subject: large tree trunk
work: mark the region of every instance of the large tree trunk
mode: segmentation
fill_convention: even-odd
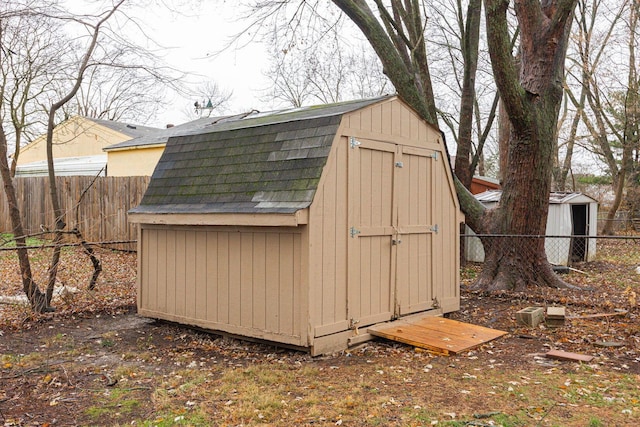
[[[521,36],[520,69],[513,64],[509,42],[507,15],[509,2],[501,0],[485,0],[488,42],[495,79],[511,125],[508,148],[508,165],[504,173],[503,193],[498,207],[483,223],[484,233],[509,235],[545,235],[553,164],[554,146],[557,136],[556,126],[562,95],[562,85],[567,42],[575,0],[559,0],[542,2],[521,0],[514,0]],[[483,290],[500,290],[521,289],[528,285],[542,285],[561,287],[570,287],[554,274],[546,256],[543,239],[532,239],[528,242],[514,236],[491,241],[485,240],[485,266],[474,287]]]
[[[553,141],[553,131],[542,123],[535,132],[523,135],[519,134],[512,130],[509,142],[509,164],[504,179],[503,193],[498,208],[485,219],[486,233],[507,236],[484,238],[485,265],[474,286],[476,289],[491,290],[523,289],[528,285],[547,285],[557,287],[568,286],[556,276],[547,260],[543,238],[524,238],[520,236],[537,236],[545,234],[554,150]],[[536,122],[544,122],[552,118],[555,112],[553,103],[540,102],[536,104],[533,114]],[[512,167],[514,164],[536,164],[535,168],[528,169]]]

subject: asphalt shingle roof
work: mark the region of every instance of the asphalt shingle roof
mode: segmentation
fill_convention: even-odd
[[[309,206],[312,201],[335,136],[343,114],[379,102],[387,97],[367,100],[268,113],[261,113],[235,120],[219,122],[198,133],[170,138],[154,172],[148,188],[139,206],[131,211],[138,213],[291,213]]]
[[[128,136],[132,138],[137,138],[146,135],[153,134],[157,132],[163,130],[159,128],[136,125],[116,121],[92,118],[86,117],[86,119],[121,133]]]

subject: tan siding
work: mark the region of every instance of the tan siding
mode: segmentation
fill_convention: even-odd
[[[322,334],[328,331],[344,330],[347,317],[346,307],[347,295],[346,279],[347,275],[347,260],[346,249],[348,232],[347,217],[347,153],[349,144],[346,137],[342,137],[334,145],[310,211],[308,276],[310,281],[308,301],[312,325]]]
[[[392,254],[391,242],[394,216],[393,211],[394,197],[392,185],[396,145],[362,139],[360,147],[349,150],[349,191],[351,195],[348,201],[350,226],[355,227],[360,233],[349,239],[348,258],[349,262],[348,295],[348,317],[358,321],[362,326],[391,318],[393,313],[393,280],[391,276]]]
[[[280,312],[279,330],[288,334],[293,334],[294,328],[294,323],[296,319],[292,305],[294,298],[294,259],[293,236],[285,234],[280,236],[280,250],[281,256],[279,261],[280,269],[280,280],[281,284],[280,293]]]
[[[206,235],[206,281],[207,285],[206,302],[206,319],[219,319],[220,317],[218,311],[220,288],[220,284],[218,274],[218,262],[219,258],[218,243],[218,234],[207,230]]]
[[[252,257],[253,261],[252,287],[252,299],[254,303],[252,313],[252,327],[259,329],[266,330],[266,252],[266,237],[264,233],[253,233],[253,252]]]
[[[217,274],[218,296],[218,317],[210,317],[222,323],[230,323],[230,309],[231,295],[229,287],[230,279],[230,245],[228,232],[221,232],[213,233],[210,239],[217,238],[218,242]]]
[[[381,109],[380,126],[381,124],[380,132],[384,135],[388,135],[392,134],[392,110],[391,103],[384,103],[381,105]]]
[[[402,136],[403,131],[402,127],[402,113],[403,107],[396,101],[391,102],[392,116],[392,121],[391,134],[398,135]]]
[[[240,305],[240,324],[253,326],[253,267],[254,263],[253,256],[253,234],[242,233],[240,240]]]
[[[166,240],[162,250],[166,256],[158,258],[161,260],[158,262],[166,261],[166,268],[164,268],[166,284],[166,289],[167,311],[171,313],[176,313],[176,294],[177,290],[175,286],[168,286],[174,282],[176,275],[176,255],[174,250],[169,250],[168,243],[170,242],[173,248],[176,241],[176,230],[153,230],[159,233],[166,233]],[[150,269],[155,267],[156,263],[153,259],[150,260]]]
[[[336,318],[336,258],[336,253],[335,249],[336,245],[335,227],[336,219],[336,193],[333,191],[324,191],[322,194],[322,200],[317,200],[323,204],[319,207],[322,214],[321,221],[318,222],[322,239],[322,251],[319,259],[316,260],[321,266],[322,289],[321,324],[333,323]],[[328,188],[336,189],[336,169],[334,164],[329,170],[325,184]]]
[[[140,234],[142,239],[141,246],[145,247],[145,252],[141,254],[144,256],[144,260],[138,259],[139,269],[141,272],[139,280],[144,280],[144,283],[140,283],[140,291],[138,297],[138,306],[147,307],[151,309],[155,309],[155,304],[151,303],[149,296],[154,289],[157,282],[156,276],[157,272],[155,268],[152,270],[150,259],[157,259],[157,241],[152,237],[153,231],[142,230]]]
[[[302,265],[303,254],[301,234],[292,234],[293,244],[293,263],[293,296],[291,301],[291,305],[293,310],[292,335],[297,336],[301,336],[303,330],[305,333],[309,330],[308,324],[307,305],[302,303],[302,297],[308,293],[302,289],[301,285],[308,284],[307,280],[302,280],[302,272],[304,269]]]
[[[195,312],[194,314],[196,318],[206,318],[207,314],[207,304],[208,300],[207,296],[209,289],[208,277],[207,248],[207,233],[204,232],[195,234],[195,278],[194,282],[195,286]]]
[[[179,316],[187,317],[185,288],[186,288],[187,263],[186,254],[186,236],[184,230],[177,230],[175,236],[175,242],[173,248],[168,246],[166,250],[169,255],[173,252],[175,259],[175,273],[173,278],[175,291],[175,314]],[[194,283],[190,283],[190,287],[192,287]],[[171,287],[171,282],[167,284]]]
[[[149,272],[142,276],[141,312],[166,313],[166,318],[181,319],[185,322],[224,330],[227,324],[239,327],[250,335],[261,336],[266,332],[300,338],[300,330],[307,330],[307,326],[300,326],[306,305],[301,303],[302,248],[300,230],[270,230],[265,232],[254,229],[216,230],[210,227],[194,228],[175,227],[170,230],[155,226],[143,229],[143,255],[141,269]],[[166,309],[161,309],[155,298],[161,293],[162,287],[166,287]],[[166,284],[159,280],[160,276],[166,277]],[[175,305],[169,304],[173,298]]]
[[[229,315],[228,322],[233,325],[241,325],[242,315],[242,306],[244,302],[242,299],[242,292],[241,255],[241,237],[239,233],[229,233],[229,253],[228,260],[229,280],[228,284],[229,294]]]
[[[164,311],[168,309],[167,298],[167,254],[166,250],[167,244],[167,232],[158,232],[154,230],[157,240],[157,250],[156,254],[158,261],[158,266],[157,270],[154,270],[155,278],[157,282],[157,292],[155,293],[156,301],[156,309],[160,311]]]
[[[362,120],[361,119],[361,112],[359,111],[350,116],[349,120],[350,124],[350,127],[360,128]]]
[[[270,309],[265,311],[265,329],[269,331],[279,331],[280,295],[281,291],[280,286],[280,268],[279,263],[273,262],[265,262],[266,305]],[[265,254],[276,254],[280,253],[280,236],[275,233],[267,233],[265,237]]]

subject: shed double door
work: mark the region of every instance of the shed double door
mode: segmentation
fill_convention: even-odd
[[[360,327],[392,319],[402,315],[431,308],[433,304],[431,256],[431,242],[435,227],[432,223],[432,151],[371,140],[351,138],[350,143],[348,167],[349,196],[348,201],[349,222],[348,255],[348,314],[352,325]]]

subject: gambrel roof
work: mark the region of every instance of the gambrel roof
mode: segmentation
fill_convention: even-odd
[[[387,96],[373,99],[255,114],[233,120],[222,121],[192,134],[170,138],[154,172],[148,188],[139,206],[131,211],[138,213],[292,213],[309,206],[312,201],[343,115],[390,98]]]

